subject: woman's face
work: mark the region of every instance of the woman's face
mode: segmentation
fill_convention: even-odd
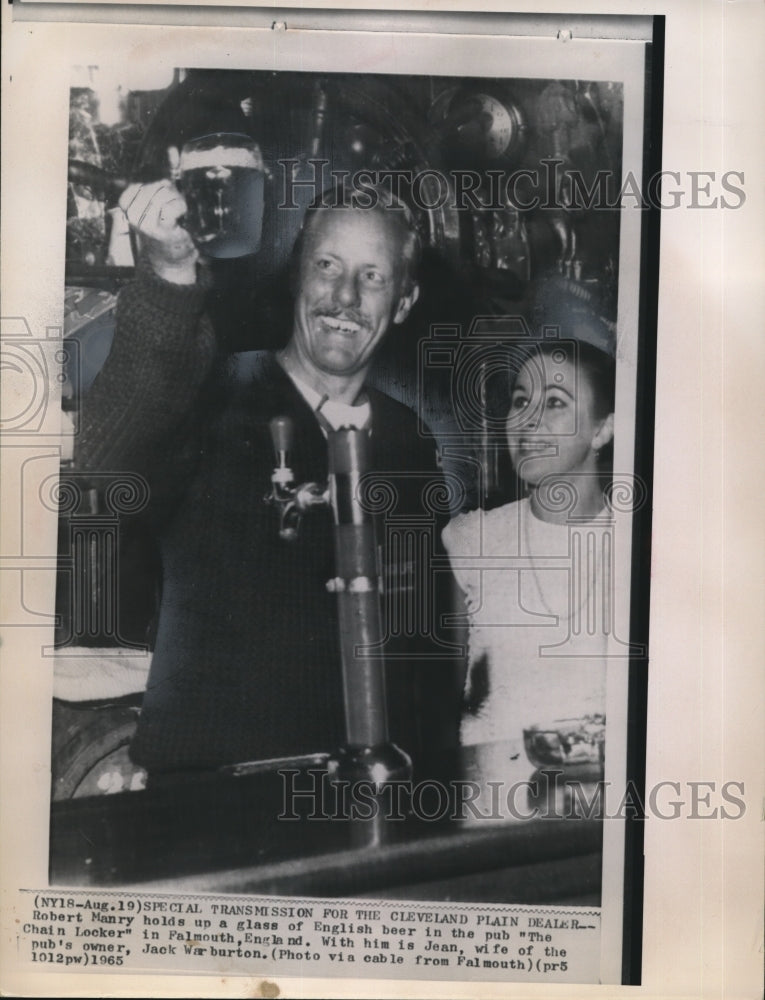
[[[527,483],[535,485],[548,476],[563,476],[574,473],[596,473],[597,451],[612,438],[612,419],[598,417],[593,388],[586,373],[568,358],[565,352],[554,350],[528,359],[520,370],[513,390],[506,428],[510,456],[518,475]]]

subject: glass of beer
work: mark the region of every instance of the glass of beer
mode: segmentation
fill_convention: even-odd
[[[178,185],[187,203],[187,213],[182,222],[203,254],[215,258],[233,258],[255,253],[260,247],[264,201],[264,168],[260,148],[249,136],[233,133],[215,133],[194,139],[184,145],[180,156]]]

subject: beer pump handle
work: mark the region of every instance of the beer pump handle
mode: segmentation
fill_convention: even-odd
[[[338,596],[341,652],[346,714],[346,730],[349,744],[371,747],[388,741],[384,669],[380,653],[383,637],[378,576],[375,524],[371,513],[360,500],[360,484],[370,465],[370,443],[367,431],[343,428],[331,434],[328,441],[330,486],[335,526],[336,577],[332,586]]]
[[[278,451],[288,452],[291,448],[293,437],[293,424],[291,418],[284,416],[277,416],[272,419],[269,425],[275,450]]]
[[[277,416],[270,421],[269,426],[277,464],[272,478],[274,482],[289,483],[293,481],[293,475],[289,465],[289,454],[292,448],[294,437],[294,428],[293,421],[287,416]]]
[[[384,661],[382,656],[383,634],[375,526],[372,513],[361,499],[361,483],[371,464],[371,447],[368,431],[342,428],[328,436],[330,492],[334,523],[336,576],[328,588],[337,594],[340,644],[347,742],[328,758],[327,767],[330,780],[342,788],[362,782],[371,791],[378,805],[370,823],[352,824],[351,843],[355,846],[379,846],[386,837],[385,786],[389,783],[411,780],[412,764],[410,756],[389,740]]]

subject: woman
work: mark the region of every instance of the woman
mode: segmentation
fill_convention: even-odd
[[[513,385],[506,428],[510,459],[527,492],[523,499],[489,511],[477,510],[456,518],[447,525],[443,537],[458,582],[464,593],[469,623],[469,668],[461,730],[462,744],[479,744],[521,739],[526,728],[605,713],[605,655],[609,631],[612,627],[611,518],[604,496],[614,419],[614,361],[605,352],[578,341],[541,341],[528,350]]]

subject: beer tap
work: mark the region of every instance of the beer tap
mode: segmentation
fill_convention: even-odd
[[[370,466],[370,439],[367,431],[349,427],[327,431],[329,483],[325,489],[315,483],[296,484],[290,461],[294,427],[289,417],[279,416],[269,422],[276,460],[266,501],[280,512],[279,536],[290,541],[298,537],[302,515],[313,507],[331,505],[334,525],[335,576],[326,583],[327,590],[337,595],[346,742],[326,758],[328,777],[337,789],[363,781],[372,797],[382,800],[386,786],[411,779],[412,765],[410,757],[390,740],[388,730],[381,602],[381,579],[373,514],[363,502],[363,478]],[[380,807],[369,823],[353,825],[352,841],[368,846],[380,843],[385,835],[384,811]]]
[[[296,485],[290,463],[294,429],[291,419],[285,416],[277,416],[271,420],[269,425],[277,463],[271,475],[271,491],[265,498],[265,502],[275,507],[280,513],[279,537],[290,542],[297,539],[303,514],[313,508],[329,505],[329,492],[327,487],[323,487],[316,483],[304,483]]]

